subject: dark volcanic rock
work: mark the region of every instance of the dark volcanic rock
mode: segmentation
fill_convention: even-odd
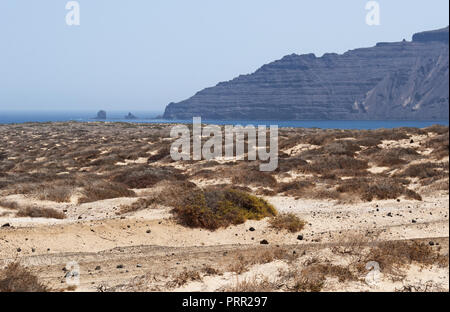
[[[106,111],[102,110],[100,110],[97,114],[96,118],[95,119],[103,120],[107,119],[107,115]]]
[[[415,34],[411,42],[378,43],[375,47],[352,50],[341,55],[329,53],[318,58],[313,54],[286,56],[280,60],[263,66],[253,74],[240,76],[230,81],[220,83],[215,87],[204,89],[185,101],[168,104],[164,114],[165,119],[188,119],[197,116],[207,119],[261,119],[302,120],[333,119],[337,120],[374,119],[447,119],[449,111],[449,70],[448,27],[440,30]]]
[[[431,31],[427,31],[419,33],[413,35],[413,38],[412,38],[414,42],[425,42],[440,41],[448,44],[449,42],[449,27],[445,28]]]
[[[128,115],[127,115],[123,118],[131,120],[137,119],[137,117],[130,112],[129,111]]]

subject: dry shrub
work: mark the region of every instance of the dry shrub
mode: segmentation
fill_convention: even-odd
[[[384,200],[389,199],[395,199],[401,196],[404,196],[409,199],[422,200],[420,195],[404,186],[408,182],[386,177],[381,179],[352,178],[352,179],[343,180],[337,188],[337,191],[341,193],[345,193],[357,195],[362,201],[371,201],[374,199]]]
[[[245,279],[241,281],[238,281],[233,285],[222,290],[225,292],[236,292],[242,293],[265,292],[272,292],[278,287],[274,283],[270,282],[267,277],[263,277],[253,276],[255,277]]]
[[[228,268],[228,271],[233,272],[237,274],[241,274],[249,270],[250,267],[257,264],[264,264],[273,262],[273,261],[282,259],[285,260],[293,260],[294,256],[289,253],[286,249],[279,247],[268,249],[265,248],[258,250],[252,250],[244,253],[244,252],[238,254],[232,263]]]
[[[310,181],[291,181],[293,182],[281,183],[280,183],[276,189],[277,193],[284,193],[285,195],[292,196],[298,196],[302,195],[306,191],[307,191],[311,189],[316,185],[312,182]]]
[[[234,184],[251,185],[258,186],[275,187],[277,184],[277,180],[270,174],[266,172],[262,172],[258,170],[246,170],[244,171],[240,170],[236,170],[232,179],[232,183]]]
[[[18,203],[16,202],[5,200],[0,200],[0,207],[3,207],[9,209],[18,209],[19,207]]]
[[[449,133],[447,130],[447,132],[427,140],[425,143],[425,147],[433,149],[431,156],[439,160],[445,157],[449,157]]]
[[[183,180],[186,178],[178,170],[171,168],[157,167],[139,166],[137,167],[127,167],[117,172],[112,174],[112,181],[126,185],[130,188],[139,189],[147,188],[153,186],[159,182],[166,180]]]
[[[19,210],[16,216],[23,217],[42,218],[63,219],[65,218],[65,214],[54,209],[50,208],[43,208],[31,206],[26,206],[28,207],[19,208]]]
[[[379,138],[369,137],[363,137],[354,141],[355,144],[366,147],[370,148],[371,147],[375,147],[382,143],[382,142]]]
[[[383,140],[394,141],[398,141],[406,139],[409,139],[409,135],[406,133],[410,130],[409,129],[403,128],[397,128],[393,129],[379,129],[371,131],[368,132],[368,136],[378,139]]]
[[[156,201],[155,197],[150,197],[148,198],[141,198],[129,205],[121,205],[120,208],[119,214],[124,214],[138,211],[143,210],[148,208],[156,202]]]
[[[388,149],[382,149],[378,152],[372,155],[370,159],[374,162],[379,166],[383,166],[390,167],[407,163],[407,162],[421,157],[418,152],[411,148],[392,148]]]
[[[367,254],[364,255],[363,261],[360,261],[356,268],[361,272],[365,272],[365,268],[363,266],[370,261],[375,261],[379,263],[383,273],[392,275],[393,276],[402,276],[402,269],[414,263],[426,266],[430,266],[436,264],[442,266],[448,266],[448,256],[444,256],[442,255],[427,244],[415,241],[389,241],[379,243],[370,249]]]
[[[304,157],[308,159],[312,159],[317,156],[321,155],[332,156],[341,155],[341,156],[345,155],[349,157],[354,157],[356,152],[360,151],[361,147],[357,144],[352,141],[348,140],[339,140],[327,144],[317,149],[311,149],[302,153],[302,157]]]
[[[166,145],[162,147],[154,154],[152,155],[148,158],[148,163],[152,163],[155,162],[162,160],[167,157],[170,156],[170,146],[168,145]]]
[[[298,292],[319,292],[324,288],[326,279],[324,275],[319,272],[305,270],[301,270],[300,274],[295,280],[294,284],[291,290]]]
[[[38,191],[38,198],[41,200],[47,200],[56,202],[61,203],[66,202],[70,202],[74,189],[73,188],[69,186],[59,185],[50,185],[47,187],[45,187],[39,190]]]
[[[355,159],[355,158],[343,155],[344,156],[326,157],[323,156],[315,159],[312,163],[307,165],[302,168],[304,172],[308,173],[325,174],[338,170],[346,169],[354,172],[364,170],[368,168],[368,162],[364,160]]]
[[[17,210],[17,216],[22,217],[43,218],[64,219],[65,217],[64,213],[63,213],[51,208],[45,208],[33,206],[22,206],[15,202],[3,200],[0,202],[0,206],[6,208],[10,209]]]
[[[429,132],[435,133],[438,134],[444,134],[449,132],[449,128],[450,127],[441,125],[435,124],[437,125],[433,125],[424,129],[424,131]]]
[[[84,203],[93,202],[101,200],[114,198],[125,197],[132,197],[136,195],[134,191],[130,190],[124,185],[120,183],[109,182],[101,181],[95,181],[85,186],[82,192],[83,196],[79,199],[79,203]]]
[[[10,263],[7,267],[0,271],[0,292],[46,292],[50,290],[45,285],[41,283],[37,277],[25,268],[18,263]]]
[[[358,280],[358,277],[352,272],[348,266],[347,267],[335,265],[328,263],[321,263],[317,264],[313,264],[309,266],[302,270],[301,274],[308,276],[322,276],[325,278],[329,277],[333,277],[338,278],[339,282],[354,281]]]
[[[276,172],[288,172],[295,169],[299,169],[308,164],[308,162],[300,157],[290,157],[288,158],[279,158],[278,167],[275,171]]]
[[[439,177],[441,178],[448,177],[448,165],[436,163],[431,163],[423,163],[410,165],[404,170],[400,173],[395,176],[402,177],[416,177],[420,179],[430,178],[435,177]],[[445,175],[445,168],[447,172]]]
[[[270,219],[270,223],[271,227],[278,230],[282,230],[284,229],[289,231],[293,233],[298,232],[302,230],[306,224],[306,222],[301,219],[294,214],[292,213],[283,213],[285,214],[280,214]]]
[[[203,190],[192,190],[184,199],[183,204],[176,206],[173,211],[181,224],[191,227],[198,227],[213,230],[233,224],[240,224],[250,219],[255,220],[259,220],[263,218],[276,215],[276,211],[274,207],[262,199],[244,192],[233,189],[222,189],[208,188]]]
[[[186,270],[175,276],[174,280],[168,283],[167,286],[171,288],[183,286],[189,282],[196,281],[198,281],[202,279],[198,271],[188,271]]]
[[[161,187],[161,191],[154,196],[155,203],[166,206],[174,208],[184,205],[186,199],[200,189],[194,183],[187,181],[164,181],[157,184],[155,188]]]
[[[341,194],[334,189],[332,189],[321,187],[316,187],[309,192],[305,192],[305,193],[303,197],[307,198],[316,199],[322,199],[337,200],[341,198]]]

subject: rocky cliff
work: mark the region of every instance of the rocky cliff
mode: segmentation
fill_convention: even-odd
[[[328,119],[341,120],[364,119],[447,119],[449,111],[449,49],[448,42],[449,32],[448,28],[415,34],[412,41],[406,41],[390,43],[378,43],[375,47],[352,50],[341,55],[330,53],[317,58],[314,54],[300,55],[290,55],[262,67],[253,74],[240,76],[230,81],[220,83],[215,87],[204,89],[185,101],[168,104],[164,114],[165,119],[188,119],[194,116],[200,116],[205,119],[274,119],[289,120]]]

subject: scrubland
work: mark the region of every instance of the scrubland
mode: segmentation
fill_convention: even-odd
[[[279,132],[279,167],[273,172],[259,172],[259,161],[236,161],[223,158],[207,161],[173,161],[170,155],[170,125],[155,124],[101,123],[31,123],[0,126],[0,291],[369,291],[448,291],[449,128],[441,126],[371,130],[331,130],[282,128]],[[80,267],[80,286],[71,286],[64,282],[67,276],[66,263],[76,261]],[[375,261],[378,268],[367,266]]]

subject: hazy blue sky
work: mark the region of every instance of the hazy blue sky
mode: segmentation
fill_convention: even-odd
[[[253,72],[262,65],[292,53],[314,53],[319,56],[326,52],[344,52],[349,49],[373,45],[380,41],[398,41],[404,38],[410,40],[413,33],[448,26],[449,0],[380,0],[381,26],[368,26],[365,22],[365,0],[314,0],[308,1],[292,0],[80,0],[81,26],[67,26],[65,20],[67,0],[0,0],[0,111],[16,109],[88,110],[163,110],[166,104],[182,100],[202,89],[243,74]]]

